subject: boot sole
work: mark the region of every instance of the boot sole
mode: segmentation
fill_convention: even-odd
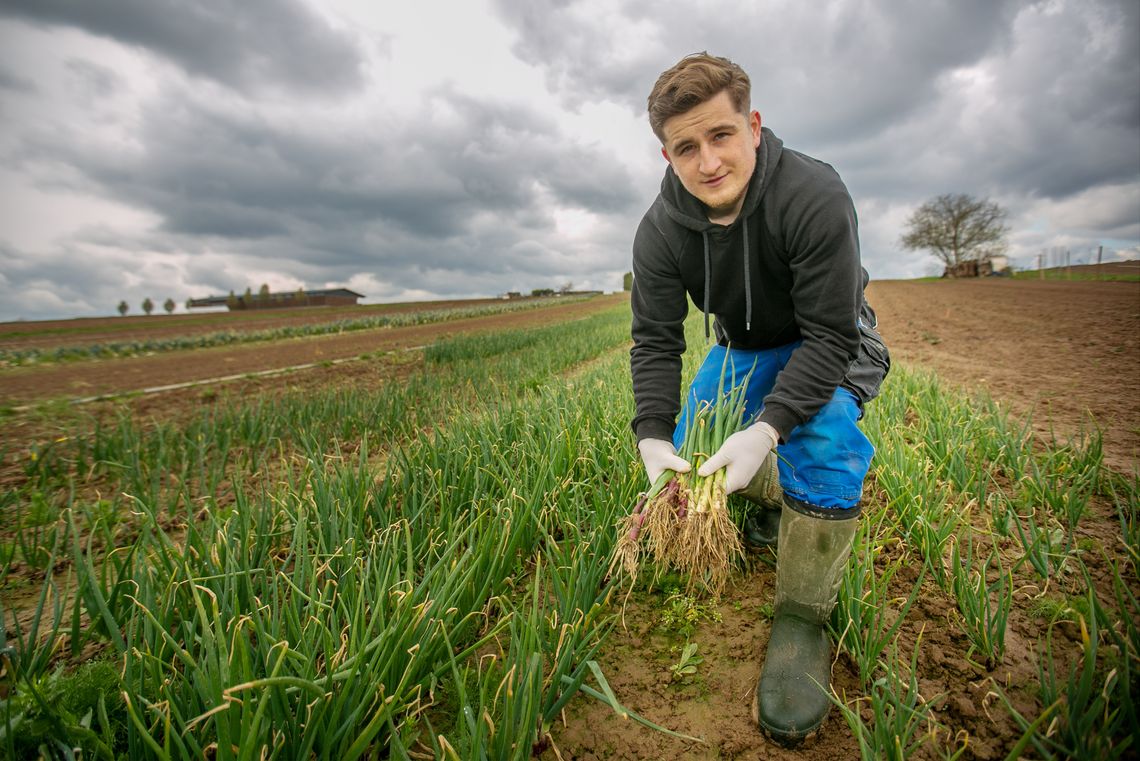
[[[789,733],[783,730],[766,725],[760,718],[759,711],[758,691],[754,688],[751,709],[751,717],[763,736],[778,746],[789,749],[806,748],[814,744],[818,738],[830,711],[821,720],[818,724],[804,732]]]

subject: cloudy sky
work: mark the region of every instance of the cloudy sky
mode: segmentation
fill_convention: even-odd
[[[1106,258],[1140,258],[1140,6],[1133,0],[832,0],[818,3],[793,0],[464,0],[4,0],[0,5],[0,320],[111,314],[123,298],[136,314],[143,298],[177,301],[268,284],[273,291],[347,285],[373,302],[477,296],[544,287],[619,289],[637,222],[654,198],[664,164],[644,116],[645,97],[658,73],[685,54],[705,49],[738,61],[753,78],[753,105],[787,145],[832,163],[847,181],[860,216],[864,263],[874,278],[906,278],[939,271],[929,254],[901,251],[897,238],[914,206],[935,195],[960,192],[993,198],[1009,210],[1011,254],[1022,267],[1065,248],[1080,262],[1103,244]]]

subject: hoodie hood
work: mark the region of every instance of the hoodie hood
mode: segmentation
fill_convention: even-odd
[[[745,199],[740,212],[734,221],[726,227],[707,220],[705,205],[685,188],[671,166],[667,167],[661,186],[660,195],[666,214],[676,223],[702,235],[704,251],[704,263],[705,275],[703,311],[705,315],[705,338],[710,338],[709,296],[711,271],[709,232],[723,228],[732,231],[738,226],[742,228],[742,252],[744,271],[744,283],[746,310],[745,317],[746,330],[751,328],[752,301],[748,237],[748,225],[743,223],[759,206],[771,179],[774,174],[783,150],[783,142],[767,128],[761,127],[761,142],[756,151],[756,163],[746,191]]]

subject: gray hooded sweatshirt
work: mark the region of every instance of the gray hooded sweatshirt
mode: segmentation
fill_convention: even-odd
[[[847,189],[833,167],[788,148],[765,127],[740,216],[728,226],[708,222],[704,205],[684,188],[670,166],[666,171],[659,195],[638,226],[633,248],[631,371],[636,410],[632,425],[636,438],[671,439],[680,407],[681,357],[686,348],[683,326],[688,310],[688,296],[705,314],[705,333],[709,338],[709,314],[714,316],[717,343],[741,349],[768,349],[803,340],[779,374],[758,419],[772,425],[783,439],[826,404],[840,385],[851,390],[862,403],[874,398],[889,368],[889,354],[875,330],[876,320],[862,293],[869,279],[860,262],[856,215]]]

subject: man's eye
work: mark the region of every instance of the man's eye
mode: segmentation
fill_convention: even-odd
[[[692,152],[692,147],[693,146],[689,145],[684,146],[678,151],[679,155],[686,155]]]

